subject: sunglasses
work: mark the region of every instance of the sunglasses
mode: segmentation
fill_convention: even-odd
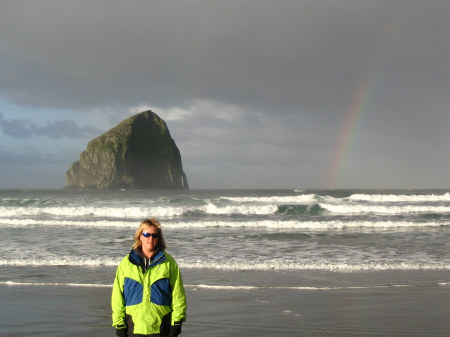
[[[142,235],[146,238],[152,237],[155,238],[159,238],[159,234],[157,233],[153,233],[155,234],[143,232]]]

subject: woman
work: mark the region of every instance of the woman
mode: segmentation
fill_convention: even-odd
[[[165,243],[160,224],[154,219],[147,219],[141,222],[134,235],[134,243],[131,251],[120,263],[117,269],[112,295],[112,313],[113,325],[116,329],[116,334],[121,337],[144,336],[165,336],[174,337],[181,333],[181,324],[185,321],[187,308],[186,299],[182,278],[176,261],[165,251]]]

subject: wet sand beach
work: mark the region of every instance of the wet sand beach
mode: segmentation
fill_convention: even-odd
[[[306,290],[302,289],[215,289],[190,286],[186,287],[188,302],[188,320],[183,326],[182,336],[204,337],[209,336],[447,336],[450,329],[450,288],[447,284],[398,287]],[[114,336],[114,331],[110,324],[110,287],[35,286],[0,285],[2,314],[0,320],[0,336],[41,336],[51,337],[94,336],[99,337]]]

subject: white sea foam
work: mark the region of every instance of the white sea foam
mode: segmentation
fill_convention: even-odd
[[[79,287],[89,287],[108,288],[112,287],[112,284],[108,284],[82,283],[69,283],[47,282],[25,282],[5,281],[0,281],[0,285],[15,286],[58,286]]]
[[[450,193],[446,193],[441,195],[430,194],[420,195],[406,195],[384,194],[354,194],[347,198],[350,200],[359,201],[385,202],[439,202],[443,201],[446,202],[450,202]]]
[[[23,217],[49,216],[68,217],[103,217],[127,219],[130,218],[147,218],[149,215],[160,218],[166,217],[167,218],[180,216],[189,212],[201,212],[214,215],[227,214],[238,214],[245,215],[262,214],[274,214],[278,209],[276,205],[267,204],[255,205],[243,205],[239,204],[223,206],[219,206],[211,203],[205,205],[184,207],[178,206],[163,206],[141,207],[101,207],[89,206],[67,207],[0,207],[0,218]]]
[[[320,203],[321,207],[331,212],[341,214],[353,214],[358,213],[362,214],[367,213],[371,213],[392,215],[399,214],[423,213],[430,214],[445,214],[450,213],[450,206],[416,205],[392,205],[388,206],[384,205],[352,204],[354,205],[344,204]]]
[[[51,217],[106,218],[129,219],[143,219],[150,215],[159,218],[168,218],[177,217],[189,212],[202,212],[206,214],[217,215],[267,215],[274,214],[279,210],[277,205],[271,204],[262,204],[258,205],[250,204],[244,204],[221,206],[210,203],[206,205],[194,207],[175,207],[171,206],[145,207],[128,207],[118,208],[106,207],[102,208],[96,207],[49,207],[39,208],[17,207],[0,207],[0,219],[22,218]],[[346,204],[325,202],[321,202],[320,207],[330,212],[338,214],[357,214],[372,213],[393,215],[398,214],[423,213],[441,213],[446,214],[450,213],[450,206],[420,205],[382,205],[360,204]]]
[[[259,197],[220,197],[223,199],[230,200],[235,202],[256,203],[282,204],[310,204],[316,202],[316,194],[305,194],[307,195],[287,196],[281,196]]]
[[[450,226],[450,221],[444,221],[413,222],[409,221],[349,221],[333,220],[327,221],[271,220],[239,221],[218,220],[200,221],[179,221],[167,220],[162,223],[164,229],[199,229],[197,230],[212,228],[233,228],[287,230],[306,230],[317,231],[340,230],[350,230],[354,229],[363,230],[382,230],[393,229],[398,230],[416,228],[433,228],[446,226]],[[34,226],[51,227],[109,228],[120,228],[135,229],[137,224],[137,220],[107,220],[87,221],[58,220],[8,219],[0,219],[0,227],[10,227],[17,228]]]
[[[434,283],[427,283],[425,284],[403,284],[356,286],[346,286],[324,287],[300,286],[264,286],[256,285],[258,286],[248,285],[220,285],[198,284],[185,284],[184,287],[189,289],[224,290],[236,291],[241,290],[308,290],[312,291],[329,290],[350,290],[371,289],[386,288],[409,287],[437,285]],[[0,285],[13,286],[46,286],[69,287],[109,288],[112,288],[113,284],[82,283],[47,282],[27,282],[5,281],[0,281]],[[439,286],[448,286],[450,283],[445,282],[443,283],[438,283]]]
[[[60,257],[58,258],[42,258],[38,259],[33,258],[15,259],[0,259],[0,266],[9,266],[28,267],[32,266],[36,267],[41,266],[74,266],[89,267],[112,266],[117,266],[121,259],[88,259],[68,257]]]
[[[271,214],[275,213],[279,208],[275,205],[270,204],[268,205],[229,205],[220,207],[210,203],[201,209],[208,214],[232,214],[253,215],[258,214],[262,215],[266,214]]]
[[[82,221],[64,220],[60,219],[48,220],[21,219],[4,219],[0,218],[0,227],[24,227],[37,226],[50,227],[54,226],[61,227],[82,227],[105,228],[130,228],[135,229],[137,222],[135,221],[130,221],[122,220],[118,221],[112,220],[99,220],[95,221],[89,220]]]
[[[381,263],[377,262],[357,263],[332,263],[329,261],[318,262],[312,263],[308,262],[302,263],[261,263],[249,262],[235,263],[193,262],[189,261],[185,262],[179,258],[179,263],[180,267],[188,269],[204,269],[223,270],[238,271],[242,270],[263,271],[268,271],[272,270],[276,271],[299,270],[314,270],[338,272],[350,272],[373,271],[404,270],[412,271],[419,270],[436,270],[445,271],[450,270],[450,264],[445,262],[428,264],[424,263],[409,263],[405,262],[395,263]]]
[[[217,270],[240,271],[248,270],[257,271],[264,271],[311,270],[318,270],[338,272],[382,271],[393,270],[437,270],[446,271],[450,270],[450,264],[447,262],[433,262],[429,263],[407,262],[392,263],[390,262],[361,262],[357,263],[347,262],[334,262],[326,259],[313,262],[289,262],[279,261],[261,262],[244,260],[232,262],[210,261],[194,261],[190,258],[185,259],[181,257],[177,259],[178,263],[182,269],[206,269]],[[32,266],[37,267],[72,266],[93,268],[98,267],[116,267],[119,263],[121,259],[86,259],[80,258],[74,259],[70,257],[54,258],[32,259],[28,258],[20,259],[0,259],[0,266],[28,267]]]
[[[222,196],[215,200],[204,200],[204,203],[199,203],[188,202],[183,205],[140,200],[133,205],[114,202],[103,202],[95,204],[74,204],[69,206],[65,204],[60,206],[31,205],[23,203],[13,206],[0,206],[0,218],[7,218],[66,217],[134,219],[142,219],[150,215],[160,218],[169,218],[180,217],[189,213],[202,213],[210,215],[269,215],[278,213],[280,206],[293,205],[318,205],[323,209],[336,214],[358,214],[371,213],[391,215],[398,214],[425,213],[450,213],[450,205],[444,203],[450,201],[450,192],[443,195],[385,195],[355,194],[347,198],[340,198],[329,196],[320,197],[314,194],[309,194],[293,196],[257,196],[235,197]],[[229,201],[229,204],[223,204],[220,199]],[[436,201],[442,204],[429,204]]]
[[[150,215],[158,217],[171,217],[181,215],[186,212],[191,210],[195,210],[197,208],[176,207],[172,206],[168,207],[163,206],[141,207],[115,207],[81,206],[75,207],[0,207],[0,213],[1,217],[28,216],[58,216],[93,217],[134,218],[144,218]]]
[[[363,230],[381,230],[394,229],[398,230],[416,228],[429,228],[446,226],[450,226],[450,222],[419,222],[397,221],[341,221],[337,220],[323,221],[284,221],[262,220],[249,222],[241,221],[216,221],[194,222],[165,222],[164,228],[176,229],[179,228],[202,229],[213,227],[222,228],[270,229],[277,230],[277,229],[290,230],[306,230],[317,231],[362,229]]]
[[[185,285],[186,288],[202,289],[221,290],[262,290],[266,289],[273,290],[333,290],[352,290],[369,289],[388,288],[405,287],[409,287],[426,286],[435,285],[435,283],[427,283],[425,284],[397,284],[358,286],[346,286],[324,287],[300,286],[257,286],[235,285],[209,285],[205,284],[191,285]],[[440,283],[437,285],[448,285],[448,283]]]

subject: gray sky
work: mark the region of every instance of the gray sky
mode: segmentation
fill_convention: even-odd
[[[63,188],[66,171],[86,147],[87,142],[135,113],[150,109],[164,119],[181,152],[183,163],[191,188],[450,188],[450,0],[280,0],[126,1],[2,0],[0,7],[0,188]]]

